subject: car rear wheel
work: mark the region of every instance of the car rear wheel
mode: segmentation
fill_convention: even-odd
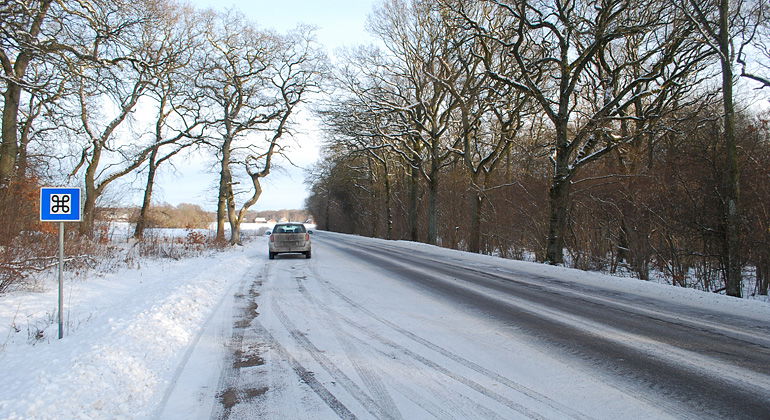
[[[305,252],[306,259],[310,259],[311,257],[311,251],[306,251],[308,252]]]
[[[269,259],[273,260],[274,258],[275,260],[275,253],[271,252],[269,252]]]

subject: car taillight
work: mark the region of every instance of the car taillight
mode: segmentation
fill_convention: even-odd
[[[270,242],[275,242],[275,238],[273,234],[271,234],[270,237]]]
[[[310,236],[309,233],[306,233],[305,237],[305,241],[309,241],[310,240]]]

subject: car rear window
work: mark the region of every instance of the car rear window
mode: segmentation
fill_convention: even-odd
[[[273,231],[275,233],[306,233],[305,225],[276,225]]]

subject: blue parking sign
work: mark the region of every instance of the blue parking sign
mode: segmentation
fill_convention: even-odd
[[[47,188],[41,188],[40,213],[40,220],[46,222],[67,222],[65,221],[76,222],[81,221],[81,192],[79,188],[65,188],[53,187]]]

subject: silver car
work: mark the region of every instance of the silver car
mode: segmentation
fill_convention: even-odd
[[[303,253],[307,259],[311,258],[311,244],[310,233],[302,223],[280,223],[275,225],[269,239],[269,259],[274,259],[277,254],[284,253]]]

